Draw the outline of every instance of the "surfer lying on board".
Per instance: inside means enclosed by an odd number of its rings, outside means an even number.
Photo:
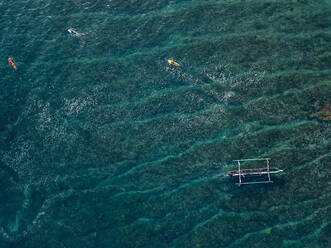
[[[71,34],[78,37],[82,35],[82,34],[79,33],[72,28],[69,28],[67,31]]]
[[[168,62],[169,64],[174,66],[178,67],[181,65],[179,63],[173,60],[169,59]]]
[[[8,61],[12,67],[16,70],[17,68],[14,62],[13,62],[12,58],[8,58]]]

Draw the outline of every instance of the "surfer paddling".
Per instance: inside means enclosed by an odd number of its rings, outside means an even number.
[[[12,59],[13,58],[8,58],[8,61],[11,66],[16,70],[17,70],[17,68],[15,64]]]
[[[78,37],[82,35],[82,34],[79,33],[72,28],[69,28],[67,31],[74,36]]]
[[[173,60],[169,59],[168,60],[168,64],[178,67],[181,65],[177,62]]]

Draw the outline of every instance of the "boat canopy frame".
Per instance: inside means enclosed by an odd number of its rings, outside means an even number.
[[[241,185],[258,184],[262,184],[273,183],[273,181],[271,181],[270,170],[269,161],[272,159],[268,158],[257,158],[253,159],[246,159],[234,160],[232,161],[237,162],[238,168],[238,178],[239,180],[237,184],[236,182],[236,185],[241,186]],[[245,161],[266,161],[266,168],[259,168],[244,170],[246,169],[241,169],[241,165],[240,162],[244,162]],[[242,182],[242,177],[244,177],[246,175],[261,175],[263,174],[267,174],[268,176],[268,180],[264,181],[258,181],[246,182]],[[260,173],[249,173],[250,170],[255,170],[256,172],[260,171]]]

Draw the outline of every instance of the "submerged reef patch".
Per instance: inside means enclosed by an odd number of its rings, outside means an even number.
[[[318,112],[313,113],[311,116],[323,121],[330,121],[331,119],[331,107],[329,103],[327,102],[319,102],[319,101],[314,104],[314,105],[317,111]]]

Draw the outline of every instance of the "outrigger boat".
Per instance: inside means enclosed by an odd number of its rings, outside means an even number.
[[[274,183],[271,180],[270,174],[274,174],[278,173],[283,172],[283,170],[276,168],[270,168],[269,166],[269,162],[270,158],[263,158],[259,159],[248,159],[234,160],[234,162],[237,162],[238,166],[238,170],[234,170],[230,171],[227,172],[226,175],[231,176],[238,176],[239,181],[240,182],[236,183],[239,187],[243,184],[248,184],[269,183]],[[266,161],[266,167],[261,168],[245,169],[241,169],[241,166],[240,162],[249,161],[260,161],[258,160],[262,160]],[[269,180],[263,181],[243,182],[242,181],[242,177],[249,176],[260,176],[263,175],[267,175]]]

